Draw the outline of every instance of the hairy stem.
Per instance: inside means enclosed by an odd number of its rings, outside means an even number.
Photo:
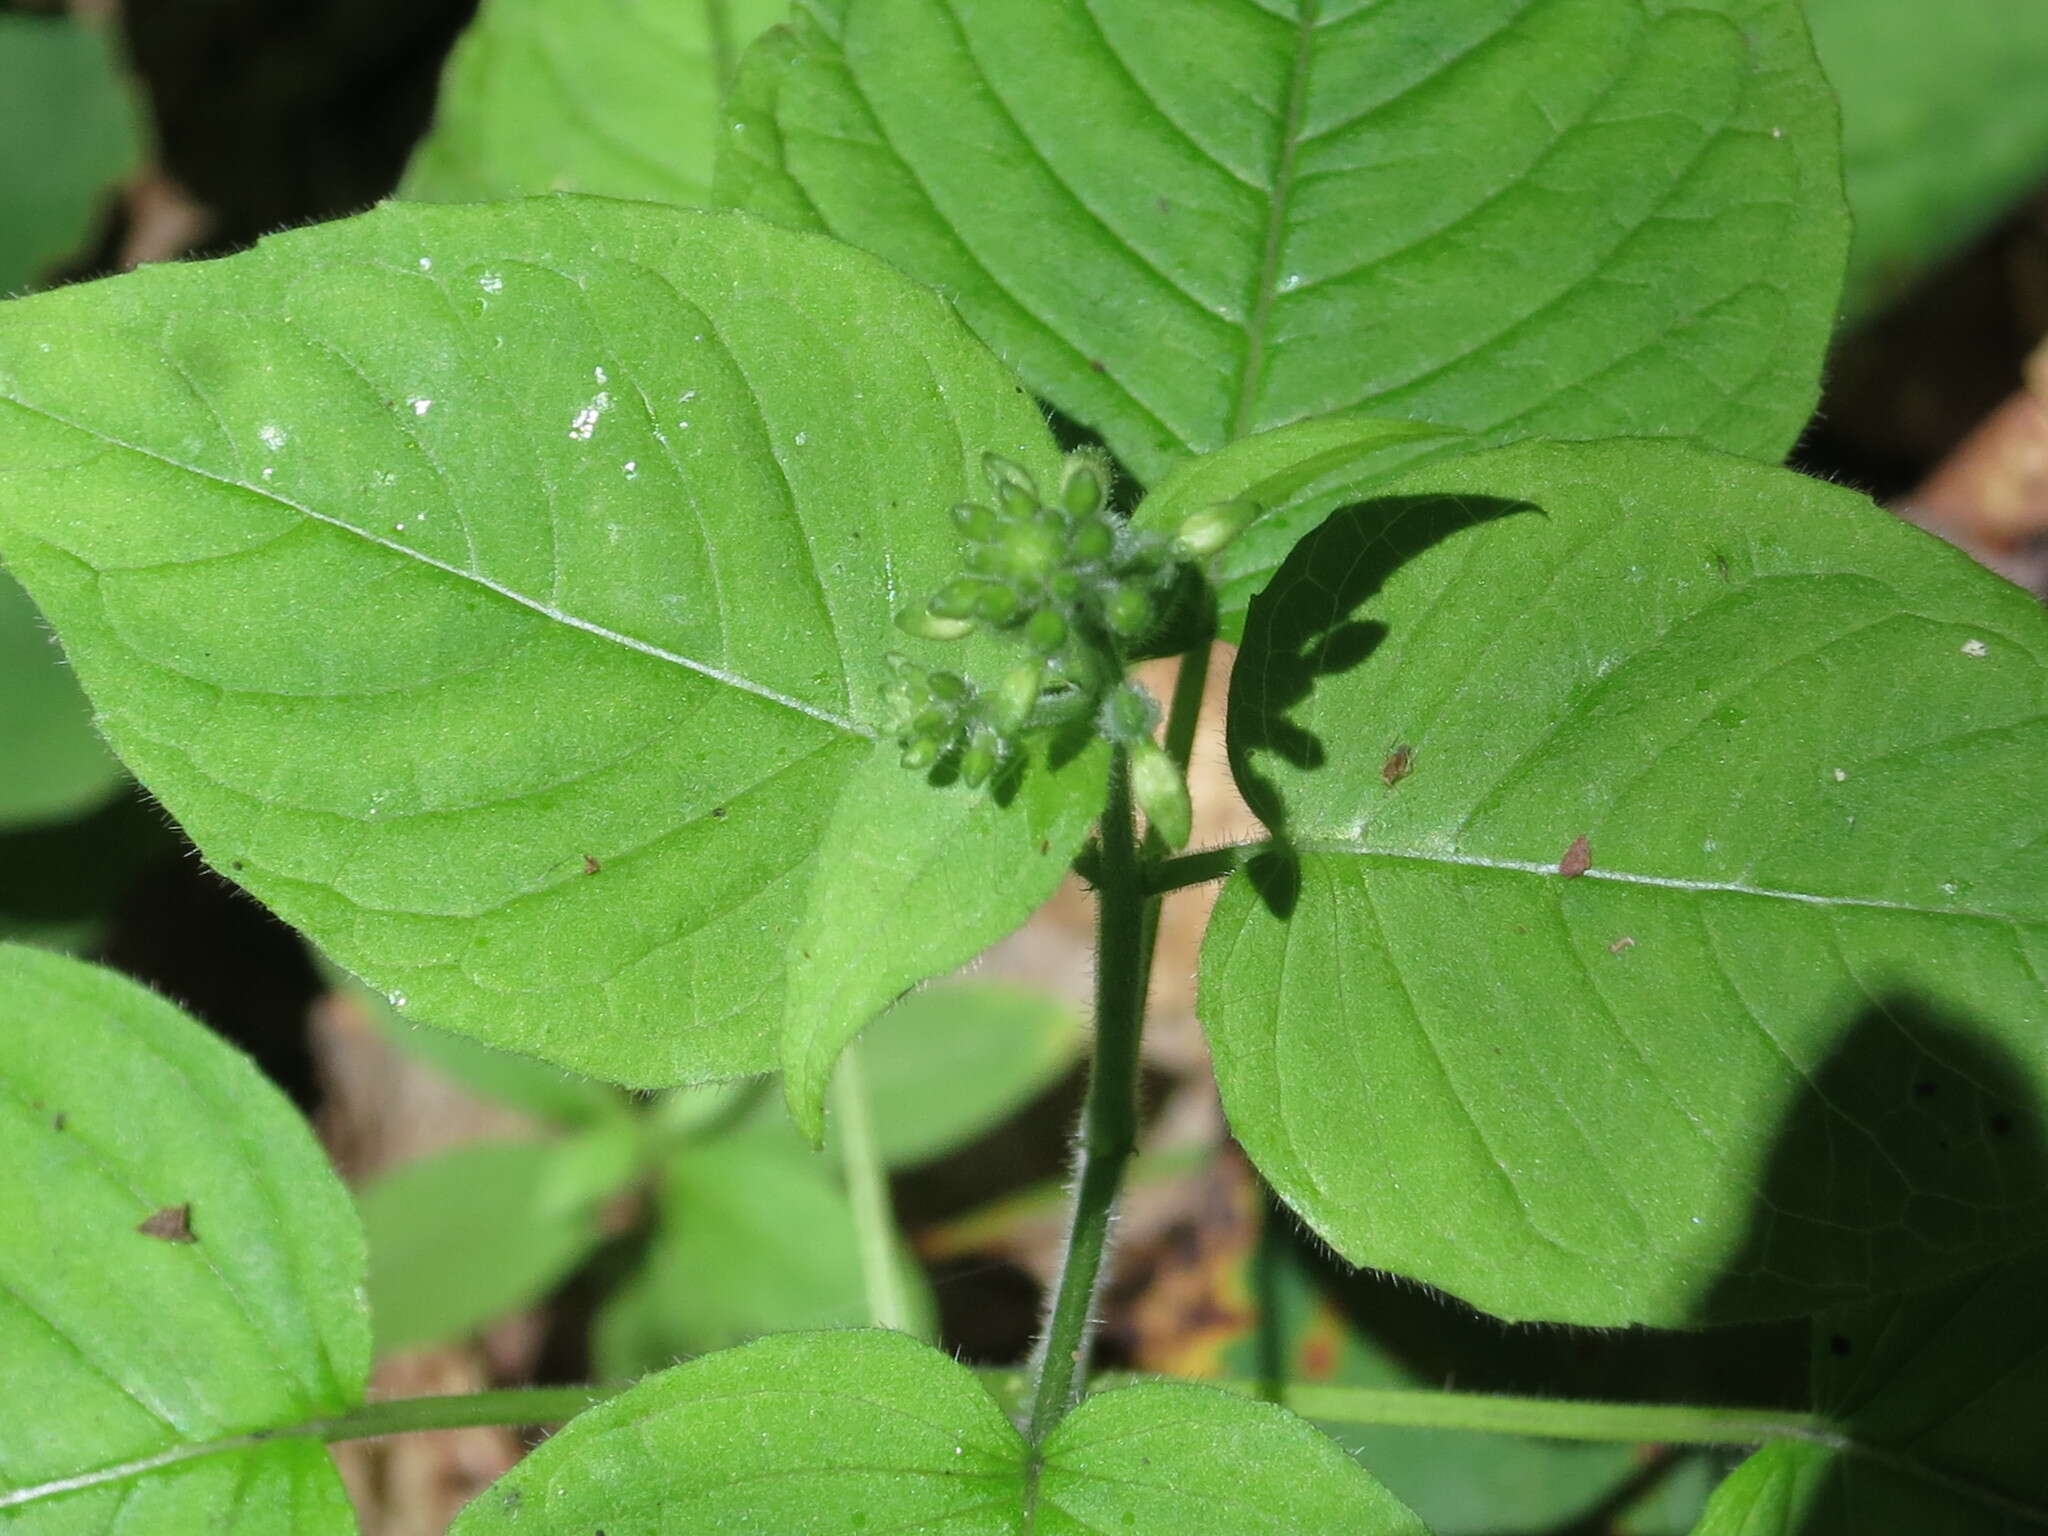
[[[1143,872],[1145,888],[1149,894],[1161,895],[1224,878],[1245,863],[1269,851],[1275,846],[1271,841],[1262,841],[1242,844],[1228,844],[1184,854],[1148,865]]]
[[[858,1043],[848,1045],[835,1070],[832,1088],[839,1151],[852,1214],[870,1320],[877,1326],[905,1333],[912,1331],[912,1310],[899,1254],[899,1237],[891,1208],[888,1182],[873,1128]]]
[[[1033,1446],[1040,1444],[1073,1404],[1085,1379],[1091,1319],[1115,1203],[1136,1138],[1139,1043],[1142,1034],[1148,902],[1140,883],[1127,753],[1119,748],[1112,762],[1108,803],[1100,824],[1097,876],[1096,1038],[1087,1096],[1082,1115],[1075,1197],[1066,1249],[1040,1347],[1028,1433]]]

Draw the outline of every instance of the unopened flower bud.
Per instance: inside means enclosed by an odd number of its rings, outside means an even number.
[[[978,736],[961,754],[959,765],[960,778],[969,788],[977,788],[986,782],[996,768],[998,759],[995,747],[986,736]]]
[[[998,532],[998,517],[993,509],[982,504],[963,502],[951,508],[951,517],[957,529],[971,539],[984,542],[994,539]]]
[[[1152,828],[1170,848],[1177,850],[1185,846],[1192,832],[1192,807],[1184,775],[1168,755],[1148,738],[1130,744],[1131,793]]]
[[[1105,484],[1104,475],[1090,456],[1078,454],[1069,459],[1064,471],[1060,495],[1061,505],[1070,517],[1078,521],[1093,518],[1103,506]]]
[[[1013,734],[1022,729],[1039,699],[1043,688],[1044,670],[1042,663],[1033,662],[1020,665],[1006,676],[997,693],[993,713],[995,722],[1006,733]]]
[[[1260,510],[1256,503],[1240,499],[1224,502],[1193,513],[1181,525],[1175,539],[1175,550],[1187,559],[1201,560],[1217,554],[1231,543],[1257,519]]]
[[[937,641],[958,640],[972,633],[978,626],[972,619],[943,617],[926,609],[906,609],[897,614],[895,620],[897,627],[906,633],[920,638]]]
[[[1114,533],[1109,525],[1099,519],[1091,519],[1081,524],[1074,534],[1070,546],[1074,558],[1089,562],[1097,562],[1108,558],[1114,549]]]
[[[1024,631],[1027,642],[1035,649],[1044,654],[1051,654],[1065,645],[1068,637],[1068,625],[1063,616],[1050,608],[1038,610],[1027,622]]]
[[[1124,638],[1133,638],[1141,635],[1151,627],[1154,617],[1153,603],[1143,591],[1133,587],[1119,587],[1104,606],[1104,619],[1114,633]]]

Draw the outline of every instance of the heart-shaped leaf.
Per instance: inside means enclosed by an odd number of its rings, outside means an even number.
[[[428,201],[479,201],[558,190],[697,205],[708,202],[719,104],[740,48],[787,13],[787,0],[585,0],[573,6],[554,0],[489,0],[455,47],[444,75],[434,125],[415,153],[401,190],[406,197]]]
[[[1696,1536],[2024,1536],[2048,1526],[2048,1460],[2042,1456],[2042,1426],[2048,1419],[2048,1265],[2038,1253],[1934,1292],[1827,1314],[1816,1320],[1814,1378],[1818,1408],[1839,1428],[1815,1437],[1835,1444],[1780,1442],[1756,1454],[1718,1489]]]
[[[779,1336],[679,1366],[576,1419],[468,1507],[451,1536],[587,1536],[592,1530],[631,1530],[641,1536],[717,1536],[759,1531],[795,1536],[850,1532],[945,1532],[949,1536],[1072,1536],[1105,1531],[1153,1536],[1423,1536],[1420,1524],[1333,1443],[1283,1410],[1207,1388],[1150,1383],[1092,1397],[1061,1422],[1034,1458],[999,1407],[967,1369],[897,1333],[850,1331]]]
[[[1789,1314],[1938,1280],[2038,1240],[2048,1184],[2030,1129],[2048,1092],[2048,809],[2033,788],[2048,778],[2048,618],[2022,593],[1847,491],[1676,444],[1524,445],[1431,464],[1321,526],[1254,604],[1231,692],[1231,747],[1238,782],[1285,847],[1231,879],[1204,945],[1200,1005],[1233,1129],[1282,1196],[1350,1260],[1421,1279],[1504,1317],[1668,1325]]]
[[[1682,435],[1764,459],[1783,455],[1811,413],[1846,249],[1834,107],[1795,0],[1718,0],[1677,8],[1625,0],[1048,0],[848,0],[836,25],[805,16],[744,63],[720,167],[720,199],[831,230],[942,290],[1038,394],[1092,428],[1149,484],[1180,458],[1307,417],[1360,408],[1500,436]]]
[[[111,973],[18,947],[0,946],[0,1167],[0,1344],[7,1408],[0,1416],[0,1525],[37,1536],[94,1536],[118,1528],[247,1536],[336,1536],[356,1529],[347,1499],[323,1446],[307,1439],[177,1460],[183,1448],[332,1415],[358,1404],[369,1365],[363,1241],[352,1206],[302,1119],[247,1059],[158,997]],[[161,1464],[116,1476],[116,1468],[153,1459]]]
[[[1037,409],[939,302],[865,255],[738,216],[564,197],[488,207],[400,206],[280,238],[225,262],[158,269],[7,305],[0,322],[0,548],[57,626],[117,750],[218,866],[417,1017],[622,1083],[653,1086],[768,1069],[792,998],[807,1036],[856,1028],[915,981],[965,961],[1050,893],[1102,802],[1102,751],[1026,766],[1015,796],[986,796],[896,769],[883,692],[892,651],[985,673],[1008,663],[992,639],[941,648],[897,633],[894,610],[957,570],[963,551],[944,508],[974,491],[991,450],[1052,478],[1058,461]]]

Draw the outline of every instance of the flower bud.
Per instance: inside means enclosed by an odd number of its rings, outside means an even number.
[[[1077,454],[1068,459],[1063,475],[1060,497],[1061,505],[1070,517],[1078,521],[1093,518],[1100,510],[1104,502],[1105,477],[1091,455]]]
[[[1224,502],[1196,512],[1183,521],[1175,538],[1175,549],[1184,559],[1201,560],[1217,554],[1231,543],[1258,518],[1260,510],[1256,503],[1241,499]]]
[[[938,759],[941,749],[940,743],[923,737],[913,739],[904,745],[900,760],[902,766],[907,769],[918,771],[930,768]]]
[[[966,620],[973,616],[981,592],[988,583],[970,578],[956,578],[945,584],[927,605],[927,612],[941,619]]]
[[[1119,587],[1104,606],[1104,619],[1113,632],[1123,638],[1134,638],[1143,634],[1151,627],[1154,619],[1153,603],[1142,590],[1132,587]]]
[[[998,532],[998,518],[994,510],[986,505],[964,502],[953,506],[950,514],[957,529],[968,538],[982,542],[994,539]]]
[[[978,735],[962,754],[959,763],[960,778],[969,788],[977,788],[986,782],[997,766],[997,752],[987,736]]]
[[[972,633],[978,626],[972,619],[943,617],[928,610],[907,609],[898,613],[895,618],[896,626],[906,633],[920,638],[937,641],[958,640]]]
[[[1007,586],[991,585],[982,592],[976,603],[976,616],[992,624],[1003,625],[1015,619],[1021,611],[1021,604],[1016,592]]]
[[[997,498],[1003,513],[1012,521],[1019,522],[1033,519],[1040,509],[1040,503],[1032,493],[1020,486],[1006,483],[998,487]]]
[[[929,676],[928,685],[934,697],[949,703],[962,703],[971,697],[972,690],[966,679],[951,671],[934,671]]]
[[[938,707],[922,711],[912,719],[907,734],[914,739],[931,741],[935,746],[942,746],[952,733],[954,724],[953,714]]]
[[[1013,734],[1022,729],[1039,700],[1043,688],[1044,668],[1041,662],[1032,662],[1018,666],[1005,677],[996,695],[993,712],[994,722],[1006,733]]]
[[[1068,637],[1068,625],[1063,616],[1053,609],[1045,608],[1034,613],[1025,625],[1025,639],[1035,650],[1048,655],[1064,646]]]
[[[992,488],[1000,498],[1006,487],[1022,491],[1035,506],[1039,499],[1035,479],[1021,466],[991,451],[983,456],[983,468]]]
[[[1097,562],[1107,559],[1114,549],[1114,532],[1106,522],[1091,518],[1075,531],[1070,546],[1073,557],[1084,562]]]
[[[1177,850],[1185,846],[1191,834],[1192,807],[1184,775],[1168,755],[1148,737],[1130,744],[1131,793],[1153,829],[1170,848]]]

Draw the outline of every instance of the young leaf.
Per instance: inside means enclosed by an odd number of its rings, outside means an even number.
[[[49,267],[82,251],[102,204],[139,159],[136,117],[108,39],[99,28],[66,19],[0,13],[0,210],[0,296],[16,293],[47,275]]]
[[[904,1000],[877,1021],[863,1039],[863,1067],[882,1156],[893,1167],[911,1166],[938,1158],[1000,1123],[1056,1079],[1075,1060],[1080,1048],[1080,1024],[1070,1007],[1043,993],[987,982],[939,983]]]
[[[1952,0],[1934,7],[1911,0],[1806,0],[1817,48],[1842,102],[1844,169],[1856,225],[1845,305],[1851,315],[1864,314],[1901,292],[1922,269],[1971,240],[2048,174],[2048,95],[2038,85],[2048,66],[2048,9],[2001,0]]]
[[[849,929],[864,945],[862,982],[834,992],[839,1027],[857,1026],[915,981],[964,961],[1051,890],[1105,793],[1103,753],[1029,766],[1008,803],[896,769],[885,722],[890,651],[993,674],[1009,655],[986,637],[945,648],[909,640],[892,623],[905,594],[933,590],[963,559],[944,508],[974,491],[991,450],[1054,479],[1058,460],[1037,409],[937,300],[861,254],[735,216],[567,197],[487,207],[400,206],[281,237],[225,262],[163,268],[14,303],[0,311],[0,548],[53,619],[117,749],[213,862],[416,1017],[594,1075],[642,1087],[757,1072],[773,1065],[796,935],[834,962]],[[887,859],[834,812],[852,788],[878,835],[959,841],[958,878]],[[875,923],[911,893],[880,882],[902,877],[928,905],[919,932]],[[858,904],[839,900],[848,859],[867,873]]]
[[[2031,789],[2048,775],[2048,618],[2022,593],[1843,490],[1675,444],[1517,446],[1430,465],[1322,525],[1254,604],[1230,702],[1233,767],[1254,808],[1292,849],[1257,861],[1223,892],[1203,948],[1201,1007],[1233,1129],[1282,1196],[1351,1261],[1416,1277],[1509,1318],[1676,1325],[1788,1314],[1939,1280],[2038,1240],[2048,1169],[2033,1150],[2048,1068],[2038,1040],[2048,1020],[2048,809]]]
[[[1026,1529],[1053,1536],[1110,1530],[1142,1536],[1422,1536],[1419,1523],[1330,1441],[1280,1409],[1193,1385],[1143,1385],[1107,1393],[1076,1408],[1045,1443],[1034,1480],[1025,1443],[967,1369],[897,1333],[851,1331],[780,1336],[679,1366],[578,1418],[467,1508],[452,1536],[578,1536],[623,1524],[651,1536],[760,1530],[795,1536],[862,1530],[1005,1536]]]
[[[1190,518],[1223,504],[1246,503],[1257,512],[1250,526],[1202,565],[1215,590],[1220,632],[1228,640],[1241,638],[1245,608],[1299,541],[1335,509],[1360,498],[1373,483],[1420,462],[1475,446],[1466,436],[1423,424],[1346,413],[1310,419],[1244,438],[1216,452],[1181,463],[1144,499],[1132,517],[1137,526],[1171,536],[1183,529]]]
[[[369,1365],[369,1334],[362,1301],[363,1241],[347,1196],[302,1120],[250,1062],[170,1005],[114,974],[32,950],[0,946],[0,1166],[0,1359],[5,1361],[7,1411],[0,1413],[0,1524],[49,1536],[112,1530],[204,1531],[243,1536],[333,1536],[355,1530],[346,1497],[322,1446],[306,1440],[245,1449],[102,1481],[95,1473],[217,1439],[335,1414],[358,1404]]]
[[[584,1262],[600,1241],[602,1205],[630,1182],[637,1170],[634,1128],[621,1124],[568,1140],[476,1143],[406,1162],[368,1185],[359,1200],[370,1255],[368,1295],[378,1354],[458,1339],[543,1297]]]
[[[1840,1427],[1840,1447],[1782,1442],[1759,1452],[1718,1489],[1696,1536],[2020,1536],[2048,1525],[2048,1461],[2042,1457],[2041,1425],[2048,1420],[2048,1312],[2041,1307],[2048,1267],[2038,1252],[1935,1292],[1824,1315],[1816,1321],[1814,1367],[1817,1407]]]
[[[445,70],[434,126],[415,153],[400,194],[421,201],[482,201],[562,190],[700,206],[708,201],[719,103],[741,48],[787,13],[786,0],[587,0],[567,7],[558,0],[489,0],[457,45]]]
[[[1723,0],[1677,9],[1617,0],[1214,3],[1210,0],[850,0],[836,29],[809,20],[743,64],[718,195],[771,216],[795,216],[878,253],[943,291],[1037,393],[1091,427],[1149,484],[1180,459],[1270,427],[1346,409],[1428,420],[1493,436],[1681,435],[1773,460],[1790,448],[1812,408],[1846,248],[1835,113],[1795,0]]]
[[[672,1154],[658,1185],[655,1233],[643,1266],[601,1312],[596,1333],[599,1367],[606,1379],[632,1378],[687,1357],[739,1344],[771,1332],[864,1324],[869,1316],[852,1216],[836,1164],[800,1141],[782,1115],[758,1116],[734,1130],[685,1145]],[[906,1255],[904,1270],[929,1315],[929,1290]]]
[[[83,812],[109,796],[121,778],[119,768],[92,729],[88,706],[27,595],[0,571],[0,829],[60,819]]]

